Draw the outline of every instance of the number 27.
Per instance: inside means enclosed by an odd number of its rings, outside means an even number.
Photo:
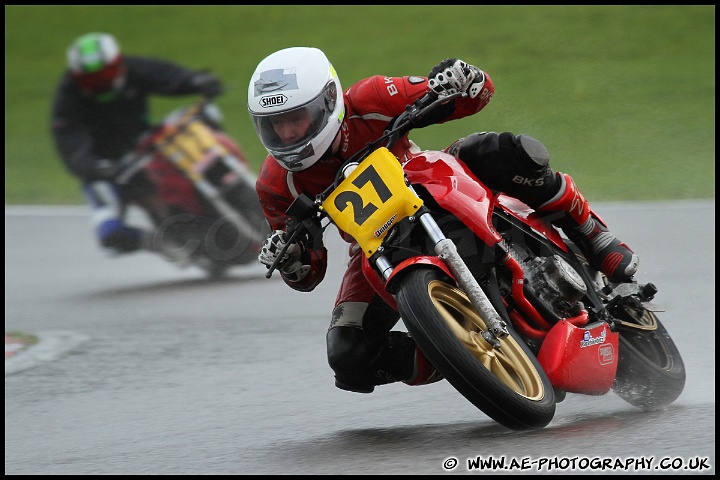
[[[361,225],[379,208],[370,201],[367,205],[363,205],[363,198],[358,192],[346,190],[337,195],[334,201],[335,207],[342,212],[347,208],[349,203],[353,208],[354,222]],[[362,172],[358,176],[352,183],[359,189],[369,183],[373,186],[383,204],[392,197],[392,193],[371,164],[367,169]]]

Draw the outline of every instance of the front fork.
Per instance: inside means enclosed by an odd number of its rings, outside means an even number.
[[[498,340],[509,335],[506,324],[499,315],[458,252],[455,243],[450,239],[446,237],[430,213],[426,211],[416,218],[410,218],[411,221],[419,221],[433,243],[435,253],[447,266],[457,282],[469,299],[488,327],[488,330],[480,333],[487,342],[495,347],[501,346]],[[375,265],[386,283],[393,273],[394,268],[388,259],[381,252],[381,248],[377,250],[379,254],[374,256]]]

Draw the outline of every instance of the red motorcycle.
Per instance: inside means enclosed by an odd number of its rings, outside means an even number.
[[[232,267],[256,262],[260,247],[269,230],[261,210],[255,189],[255,176],[250,170],[247,159],[237,144],[220,127],[221,114],[217,106],[204,98],[196,104],[173,111],[140,140],[135,151],[122,160],[122,170],[117,179],[118,183],[129,183],[140,171],[152,182],[154,189],[152,200],[143,206],[150,216],[155,227],[154,246],[164,257],[181,266],[193,264],[205,270],[212,277],[220,276]]]
[[[404,324],[425,355],[459,393],[496,422],[516,431],[544,427],[554,418],[557,403],[568,392],[600,396],[612,390],[629,403],[646,411],[672,404],[685,387],[685,369],[680,353],[655,313],[659,309],[650,302],[657,291],[653,284],[628,283],[614,284],[589,264],[575,245],[527,205],[485,187],[458,159],[441,151],[422,151],[402,164],[389,150],[400,135],[407,133],[430,110],[454,97],[439,100],[429,95],[411,105],[383,135],[345,163],[335,182],[314,200],[302,194],[288,209],[290,237],[316,247],[322,245],[323,230],[331,223],[355,239],[364,252],[364,273],[379,294],[399,312]]]

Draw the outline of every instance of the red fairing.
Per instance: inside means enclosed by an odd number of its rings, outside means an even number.
[[[185,176],[171,163],[160,154],[156,154],[145,168],[145,172],[156,187],[156,194],[162,202],[170,206],[175,206],[194,215],[203,215],[203,207],[193,184],[189,179]]]
[[[608,392],[612,386],[617,370],[619,333],[610,331],[608,324],[603,323],[582,327],[574,325],[576,319],[567,319],[559,322],[547,333],[537,358],[539,362],[547,374],[553,386],[567,392],[595,395],[602,395]],[[587,318],[586,311],[583,315]]]
[[[491,214],[491,209],[494,198],[493,192],[486,187],[471,173],[467,167],[451,155],[434,151],[426,151],[412,157],[402,166],[411,184],[422,184],[441,206],[455,215],[460,221],[469,226],[478,237],[488,245],[493,245],[501,240],[501,235],[492,227]]]
[[[543,234],[559,248],[567,252],[568,248],[557,230],[536,214],[534,210],[515,198],[502,194],[495,196],[489,188],[485,187],[465,165],[454,157],[443,152],[425,151],[411,157],[403,166],[410,182],[423,185],[442,207],[453,213],[487,244],[492,245],[500,241],[500,234],[492,227],[491,210],[494,202],[496,208],[501,208]]]

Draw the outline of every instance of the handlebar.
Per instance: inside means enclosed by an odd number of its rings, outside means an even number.
[[[340,168],[333,184],[328,187],[321,195],[323,197],[327,196],[331,191],[339,185],[343,178],[343,173],[348,165],[354,164],[359,164],[365,157],[384,144],[390,150],[400,138],[414,128],[422,118],[439,106],[444,104],[456,98],[465,96],[465,92],[459,92],[438,98],[437,94],[431,91],[422,97],[406,107],[406,110],[392,121],[382,135],[374,141],[369,142],[362,148],[343,163]]]
[[[466,94],[461,92],[439,98],[434,92],[428,92],[424,96],[417,100],[412,104],[407,106],[405,111],[394,120],[379,138],[374,141],[369,142],[362,149],[357,152],[346,161],[347,164],[354,162],[359,163],[360,159],[366,156],[387,141],[386,146],[390,150],[400,137],[408,133],[411,129],[415,127],[422,118],[437,107]]]

